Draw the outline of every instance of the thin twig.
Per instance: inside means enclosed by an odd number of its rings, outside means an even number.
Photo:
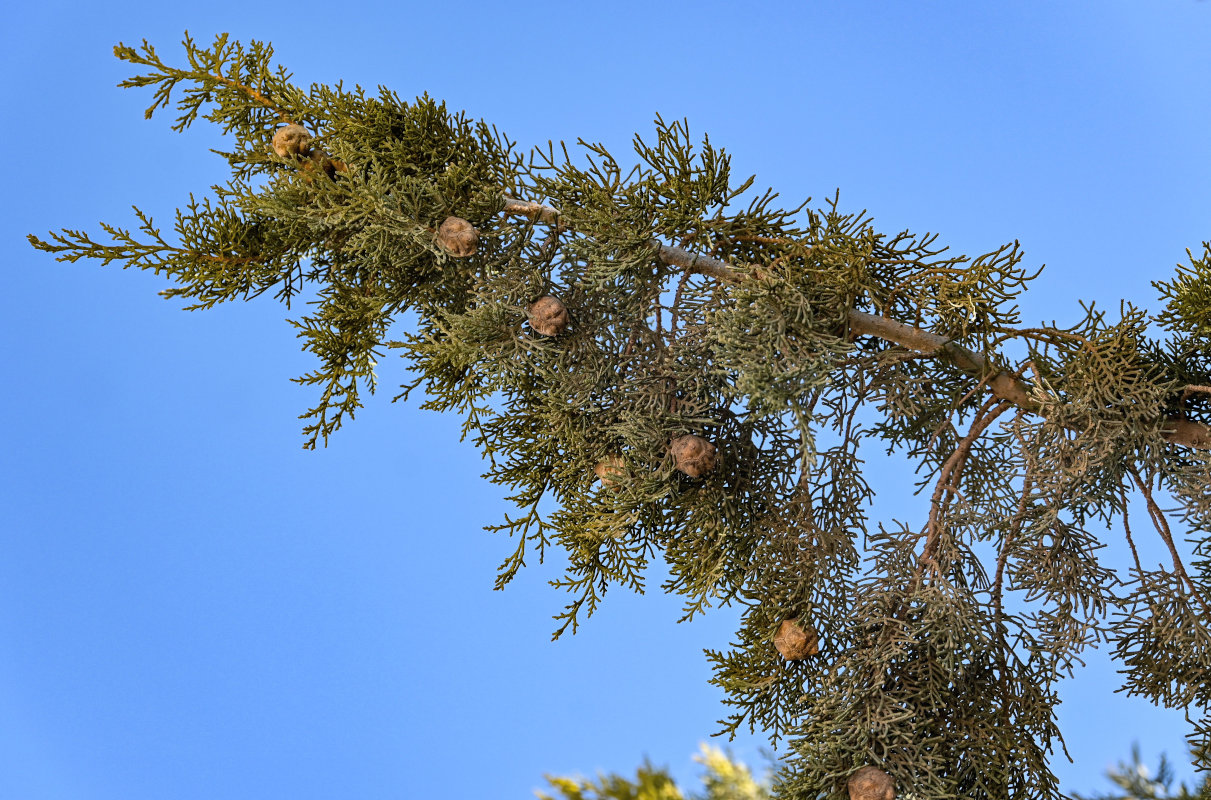
[[[1168,548],[1170,553],[1175,572],[1181,581],[1185,583],[1191,594],[1199,602],[1207,616],[1211,619],[1211,606],[1201,594],[1198,588],[1186,571],[1174,542],[1172,533],[1163,512],[1156,503],[1153,497],[1151,486],[1143,481],[1135,467],[1131,467],[1129,471],[1138,487],[1145,498],[1151,519],[1158,533]]]
[[[969,453],[974,443],[997,418],[1012,406],[1008,401],[1001,401],[992,406],[996,399],[990,399],[979,411],[967,435],[959,442],[954,451],[941,468],[932,498],[927,528],[926,542],[921,553],[921,562],[936,566],[935,555],[938,543],[942,517],[949,507],[951,500],[950,496],[944,496],[943,492],[948,489],[957,492],[954,485],[960,478]]]
[[[979,380],[952,408],[946,419],[943,423],[936,428],[927,443],[925,448],[927,451],[940,436],[943,430],[947,427],[953,427],[953,420],[955,415],[965,402],[969,399],[987,383],[987,376]]]
[[[683,291],[692,273],[688,272],[683,273],[677,285],[672,305],[670,309],[671,314],[670,325],[670,340],[675,339],[676,330],[679,319],[679,314]]]
[[[1127,542],[1131,550],[1138,575],[1143,577],[1143,569],[1130,527],[1129,521],[1128,504],[1125,491],[1123,493],[1123,521]]]
[[[291,118],[286,112],[258,90],[217,72],[207,76],[218,82],[245,94],[249,97],[275,113],[284,122],[292,122]]]
[[[1016,511],[1000,548],[996,562],[992,591],[995,613],[995,618],[999,623],[1003,616],[1003,579],[1010,548],[1020,533],[1024,522],[1026,510],[1028,506],[1030,494],[1033,488],[1033,475],[1028,466],[1023,479],[1023,486]]]

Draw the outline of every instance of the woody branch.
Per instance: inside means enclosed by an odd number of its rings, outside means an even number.
[[[968,349],[949,338],[890,319],[850,308],[847,313],[850,334],[854,336],[871,336],[923,354],[947,359],[960,370],[983,381],[993,396],[1025,411],[1041,414],[1041,404],[1032,398],[1032,387],[1028,382],[1003,370],[994,371],[986,357]],[[730,283],[739,283],[749,279],[747,273],[718,258],[697,253],[653,239],[648,242],[664,263]],[[1211,449],[1211,425],[1174,417],[1164,417],[1162,421],[1162,435],[1168,442],[1199,449]],[[524,217],[553,226],[558,230],[567,230],[558,210],[538,203],[505,197],[504,213]]]

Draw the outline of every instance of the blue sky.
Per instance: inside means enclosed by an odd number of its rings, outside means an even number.
[[[1030,263],[1049,265],[1022,306],[1026,321],[1076,319],[1079,300],[1157,306],[1151,286],[1211,234],[1211,3],[1192,0],[1073,2],[664,3],[409,3],[226,3],[67,3],[50,0],[9,10],[3,32],[5,169],[0,321],[7,387],[0,401],[0,798],[529,798],[546,773],[631,770],[646,754],[684,779],[697,773],[690,757],[724,712],[701,650],[726,645],[735,620],[728,609],[680,626],[676,601],[616,592],[577,637],[548,641],[564,596],[547,586],[559,563],[533,567],[505,592],[491,592],[493,573],[510,544],[481,531],[508,510],[470,444],[459,444],[457,421],[388,400],[403,366],[380,365],[386,390],[323,451],[303,452],[297,417],[312,398],[289,380],[311,366],[271,298],[189,315],[157,296],[164,280],[93,263],[60,264],[26,246],[25,233],[129,222],[132,202],[160,217],[224,176],[217,132],[202,127],[173,135],[167,117],[143,121],[148,94],[114,87],[129,71],[109,54],[114,44],[149,39],[171,62],[183,32],[269,40],[298,81],[390,86],[406,98],[425,91],[498,126],[524,146],[581,137],[621,149],[658,114],[687,121],[734,154],[734,169],[780,191],[789,204],[840,190],[843,210],[868,209],[882,230],[935,231],[958,252],[977,253],[1018,238]],[[1055,760],[1064,787],[1085,792],[1102,785],[1100,773],[1139,740],[1146,755],[1184,758],[1182,717],[1115,694],[1114,666],[1099,654],[1062,689],[1061,721],[1074,762]],[[872,462],[886,516],[909,502],[901,463]],[[760,736],[732,743],[740,757],[760,764]]]

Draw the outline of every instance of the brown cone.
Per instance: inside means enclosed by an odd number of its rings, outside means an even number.
[[[802,620],[782,620],[782,625],[777,628],[777,632],[774,636],[774,646],[787,661],[802,661],[809,656],[813,656],[820,652],[820,636],[810,624]]]
[[[774,640],[775,646],[784,659],[791,661],[798,661],[819,653],[819,644],[818,635],[812,626],[804,621],[796,619],[787,619],[782,622]]]
[[[594,471],[604,487],[611,488],[617,491],[620,487],[619,483],[624,474],[622,457],[615,455],[611,455],[606,457],[596,465]]]
[[[555,336],[563,332],[569,323],[569,315],[567,309],[559,299],[548,295],[537,300],[528,307],[527,314],[531,327],[540,334],[547,336]]]
[[[309,160],[303,163],[302,168],[303,180],[309,184],[313,181],[315,176],[322,172],[329,179],[334,178],[337,172],[348,172],[347,165],[341,161],[330,157],[323,150],[314,150]]]
[[[311,149],[311,136],[302,125],[291,123],[276,130],[272,139],[272,150],[280,157],[284,158],[305,156],[309,154]]]
[[[474,255],[477,251],[478,233],[475,227],[467,220],[452,216],[445,219],[439,227],[437,238],[440,245],[452,256],[456,258],[465,258]]]
[[[697,478],[704,474],[713,470],[717,463],[717,451],[715,446],[704,438],[694,435],[684,435],[673,440],[670,445],[670,452],[674,459],[676,468],[692,478]]]
[[[893,780],[887,773],[877,767],[865,766],[856,771],[848,780],[847,787],[850,800],[894,800],[896,795]]]

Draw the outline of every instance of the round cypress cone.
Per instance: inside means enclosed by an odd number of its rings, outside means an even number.
[[[545,336],[556,336],[564,331],[569,323],[569,314],[567,308],[558,298],[548,295],[538,299],[527,308],[527,316],[532,329]]]
[[[673,440],[670,445],[670,452],[674,459],[676,468],[690,477],[697,478],[714,469],[717,463],[717,451],[715,445],[703,438],[695,435],[684,435]]]
[[[620,487],[620,481],[624,474],[622,458],[616,454],[607,456],[595,466],[594,471],[604,487],[611,488],[617,491]]]
[[[478,232],[474,226],[466,220],[458,217],[449,216],[439,226],[437,238],[440,245],[452,256],[456,258],[465,258],[473,255],[477,252]]]
[[[812,626],[804,621],[792,618],[783,621],[774,639],[775,646],[784,659],[791,661],[799,661],[819,652],[819,642],[818,635]]]
[[[848,780],[847,789],[850,800],[894,800],[896,795],[893,780],[887,773],[877,767],[865,766],[856,771]]]
[[[272,139],[272,150],[281,158],[306,156],[310,153],[311,145],[311,136],[303,126],[295,123],[291,123],[276,130]]]

